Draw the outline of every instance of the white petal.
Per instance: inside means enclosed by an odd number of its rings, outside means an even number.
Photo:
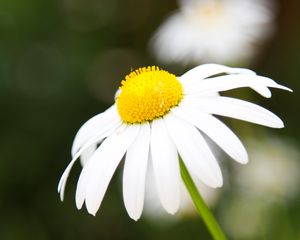
[[[76,195],[75,199],[77,208],[80,209],[82,206],[84,202],[85,198],[85,194],[89,175],[85,175],[84,176],[83,171],[85,171],[85,166],[89,163],[91,159],[89,159],[89,161],[85,164],[83,169],[81,173],[77,184]],[[126,129],[127,125],[123,124],[122,125],[113,130],[111,134],[109,135],[116,135],[120,134]],[[83,153],[84,150],[85,152],[85,149],[81,148],[78,153],[75,154],[77,155]]]
[[[226,91],[232,89],[244,87],[249,87],[256,91],[260,94],[266,97],[271,97],[270,91],[265,88],[270,87],[277,88],[285,90],[291,91],[291,89],[278,84],[274,81],[272,79],[260,76],[254,75],[236,74],[234,75],[230,75],[222,76],[211,78],[191,84],[187,84],[184,89],[186,94],[206,94],[211,92],[215,92]]]
[[[191,124],[195,126],[211,138],[217,144],[230,156],[235,160],[239,162],[244,164],[248,162],[248,156],[246,151],[243,145],[237,136],[223,123],[212,115],[205,113],[203,113],[191,108],[182,108],[179,107],[171,109],[173,113],[179,116]]]
[[[119,116],[115,104],[108,109],[104,112],[95,116],[90,119],[84,124],[82,126],[77,133],[74,139],[72,147],[72,158],[75,154],[82,146],[86,142],[93,136],[97,135],[97,134],[101,135],[101,134],[109,129],[113,126],[119,124],[120,126],[121,121]]]
[[[222,186],[223,183],[221,170],[215,158],[206,142],[201,134],[195,127],[183,120],[177,117],[171,112],[171,113],[165,116],[166,125],[173,140],[187,168],[192,174],[196,176],[202,181],[209,186],[216,188]]]
[[[274,128],[280,128],[284,127],[284,125],[280,118],[268,110],[255,104],[245,101],[233,98],[225,97],[216,97],[194,98],[190,97],[190,98],[186,97],[182,103],[184,107],[185,101],[188,106],[208,113],[225,116],[242,120]]]
[[[82,154],[90,148],[95,145],[116,130],[119,126],[120,125],[114,125],[116,126],[112,126],[111,129],[108,130],[102,133],[102,135],[98,135],[90,138],[78,151],[74,156],[72,160],[67,167],[62,175],[58,185],[58,191],[60,194],[60,198],[62,202],[64,198],[64,193],[67,180],[70,172],[73,166],[76,161],[81,155]]]
[[[132,219],[137,220],[140,218],[143,208],[144,201],[145,185],[146,173],[148,161],[150,141],[150,127],[149,122],[141,125],[140,131],[137,137],[133,143],[129,148],[126,154],[126,158],[124,167],[123,178],[123,197],[125,206],[127,211],[129,215]]]
[[[248,74],[255,75],[255,72],[252,71],[248,69],[238,68],[233,68],[222,65],[216,64],[204,64],[199,66],[198,66],[190,70],[181,76],[180,78],[183,83],[198,82],[203,79],[207,78],[211,76],[223,73],[234,74]]]
[[[175,145],[174,144],[169,136],[163,120],[161,119],[157,119],[152,122],[151,137],[151,154],[154,173],[159,197],[163,207],[168,213],[173,214],[177,211],[180,203],[180,191],[179,193],[180,172],[178,156]]]
[[[271,98],[272,94],[268,87],[262,85],[259,85],[255,86],[250,87],[255,91],[262,96],[266,98]]]
[[[83,152],[80,157],[80,161],[82,166],[84,166],[91,157],[96,150],[97,148],[97,144],[93,144],[91,145],[84,151]]]
[[[76,204],[78,208],[81,208],[84,199],[86,202],[87,209],[90,214],[95,215],[98,210],[100,206],[105,193],[112,177],[118,165],[126,151],[131,144],[135,139],[138,133],[140,126],[138,125],[130,125],[123,130],[123,132],[117,132],[106,139],[102,143],[84,167],[80,175],[77,186],[76,195]]]

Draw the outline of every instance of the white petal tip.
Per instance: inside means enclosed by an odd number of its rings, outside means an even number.
[[[168,214],[174,215],[178,210],[180,205],[180,201],[178,197],[175,201],[175,199],[174,196],[172,200],[174,200],[172,203],[170,198],[168,202],[162,202],[162,205],[165,210]],[[179,192],[178,193],[179,195]]]
[[[249,160],[248,155],[245,151],[245,154],[242,155],[236,159],[235,159],[238,163],[243,164],[247,164]]]
[[[139,211],[131,211],[127,209],[129,208],[126,208],[127,212],[129,217],[135,221],[138,221],[139,220],[141,216],[141,212]]]
[[[129,216],[132,220],[137,221],[140,219],[140,216],[130,216],[129,214]]]
[[[214,189],[221,188],[223,186],[223,182],[222,184],[217,184],[211,185],[213,184],[209,185],[208,186]]]
[[[273,85],[269,87],[277,88],[283,90],[290,91],[288,92],[293,92],[293,90],[285,86],[278,84],[274,82],[274,85]]]
[[[83,200],[80,196],[79,198],[77,191],[75,197],[75,201],[77,209],[81,209],[85,200],[83,197]]]
[[[79,211],[82,207],[82,205],[76,203],[76,206]]]
[[[284,124],[285,123],[281,122],[275,125],[274,126],[273,128],[284,128]]]
[[[172,209],[168,209],[168,211],[166,208],[167,213],[172,215],[176,215],[174,214],[177,212],[177,208],[176,210]]]
[[[219,179],[215,179],[214,183],[211,183],[210,187],[211,186],[213,188],[221,188],[223,185],[223,179],[221,178]]]
[[[79,211],[82,207],[83,205],[83,202],[79,202],[78,200],[74,201],[76,202],[76,206]]]
[[[280,85],[279,84],[280,88],[280,89],[285,90],[291,92],[293,92],[293,90],[287,87]]]
[[[209,187],[214,188],[218,188],[223,186],[223,179],[222,174],[219,176],[211,176],[211,178],[209,179],[201,179],[203,183]]]
[[[88,208],[88,213],[94,216],[95,218],[97,211],[91,210],[90,210]]]
[[[169,205],[167,207],[165,203],[164,205],[164,208],[167,213],[173,215],[178,211],[179,207],[180,202],[179,204],[179,202],[173,205]]]
[[[244,165],[248,163],[248,158],[246,159],[241,159],[239,162],[239,163]]]
[[[60,201],[63,202],[64,200],[64,193],[60,188],[59,192],[60,196]]]
[[[59,181],[57,188],[58,193],[62,192],[61,191],[64,179],[65,179],[64,175],[64,173]]]
[[[284,128],[284,124],[283,122],[279,117],[275,116],[274,116],[272,120],[271,118],[270,124],[264,126],[267,126],[271,128]]]

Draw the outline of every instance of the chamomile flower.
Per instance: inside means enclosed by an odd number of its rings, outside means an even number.
[[[180,204],[180,177],[179,154],[189,172],[208,186],[215,188],[222,186],[222,174],[218,163],[205,139],[204,134],[208,136],[232,158],[241,163],[247,163],[248,159],[247,153],[243,145],[236,135],[224,124],[213,115],[218,115],[230,117],[274,128],[283,128],[283,122],[275,115],[269,111],[257,105],[244,101],[232,98],[220,96],[218,92],[241,87],[249,87],[266,97],[271,97],[270,87],[290,90],[268,78],[257,75],[249,69],[232,68],[215,64],[205,64],[197,67],[178,77],[157,67],[141,68],[132,72],[124,78],[116,95],[116,103],[104,112],[91,118],[80,128],[73,142],[72,153],[73,158],[63,174],[59,183],[58,190],[63,201],[66,182],[71,169],[73,165],[79,157],[83,158],[84,165],[79,178],[76,191],[76,204],[78,209],[82,208],[84,201],[89,213],[95,215],[100,206],[111,179],[122,158],[126,154],[123,175],[123,196],[126,209],[131,218],[137,220],[141,215],[143,209],[146,173],[148,162],[152,164],[157,190],[161,204],[168,213],[173,214],[177,211]]]
[[[265,0],[179,0],[179,9],[175,12],[159,27],[152,40],[151,45],[157,58],[162,62],[169,63],[183,63],[181,62],[196,64],[207,62],[227,63],[248,62],[254,57],[257,52],[259,46],[272,35],[274,28],[273,22],[274,18],[274,5],[272,1]]]

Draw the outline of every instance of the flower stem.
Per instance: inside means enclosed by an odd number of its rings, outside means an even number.
[[[226,238],[220,227],[214,217],[210,210],[199,193],[188,171],[181,158],[180,159],[180,164],[181,176],[194,203],[197,210],[199,214],[202,218],[209,231],[215,240],[226,240]]]

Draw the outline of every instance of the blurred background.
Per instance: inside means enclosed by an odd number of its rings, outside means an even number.
[[[241,138],[249,152],[250,162],[245,166],[235,163],[216,149],[225,179],[224,187],[219,190],[201,189],[220,224],[230,239],[300,239],[300,164],[299,90],[300,84],[300,2],[291,0],[269,1],[266,28],[252,35],[268,33],[266,37],[257,37],[254,49],[238,50],[252,53],[241,58],[231,59],[218,58],[207,50],[206,54],[190,58],[188,51],[180,57],[161,58],[160,52],[176,52],[176,49],[158,49],[163,45],[158,38],[159,30],[171,15],[184,9],[184,14],[189,14],[184,1],[166,0],[59,0],[0,0],[0,194],[0,240],[89,239],[211,239],[202,221],[194,212],[193,206],[187,201],[175,217],[170,217],[160,211],[150,193],[141,220],[135,222],[128,217],[122,200],[121,177],[122,165],[117,171],[96,217],[89,215],[85,210],[77,211],[74,200],[75,188],[81,167],[78,163],[71,174],[67,187],[65,200],[62,204],[56,191],[59,178],[70,160],[71,145],[76,132],[85,121],[110,106],[114,100],[114,94],[124,76],[137,67],[151,65],[158,65],[180,76],[189,68],[208,61],[249,68],[293,89],[293,94],[274,89],[272,100],[266,100],[247,89],[231,91],[225,94],[244,98],[260,104],[274,112],[284,120],[286,128],[279,130],[266,128],[238,121],[225,120]],[[180,41],[182,35],[188,36],[182,23],[180,28],[176,29],[174,37]],[[244,18],[252,17],[240,12]],[[213,17],[209,9],[207,15]],[[201,34],[203,39],[208,34]],[[223,31],[224,37],[228,31]]]

